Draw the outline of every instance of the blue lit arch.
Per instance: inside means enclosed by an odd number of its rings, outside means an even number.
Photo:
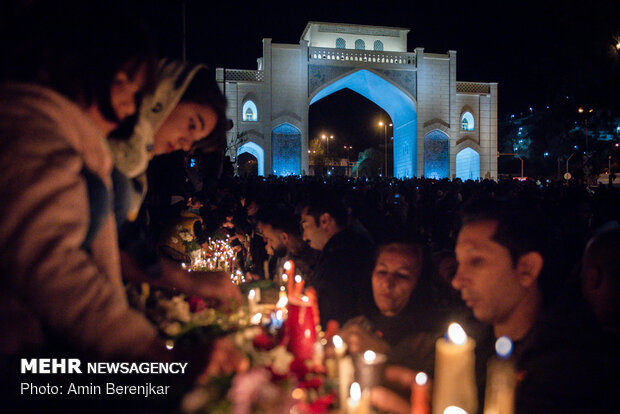
[[[433,130],[426,135],[424,139],[424,177],[429,178],[440,179],[449,177],[450,170],[449,153],[449,137],[443,132],[439,130]]]
[[[464,181],[467,180],[478,180],[480,177],[480,154],[473,149],[468,147],[458,152],[456,156],[456,177]]]
[[[257,159],[258,169],[258,176],[264,176],[264,150],[257,144],[253,142],[247,142],[240,147],[237,151],[237,157],[243,153],[248,153],[252,155]]]
[[[391,119],[394,126],[393,154],[394,164],[393,176],[400,178],[417,176],[417,115],[415,98],[405,91],[376,73],[365,69],[352,71],[319,89],[311,96],[310,105],[340,90],[347,88],[361,95],[365,98],[373,102],[387,112]]]
[[[252,100],[248,100],[243,104],[242,111],[242,118],[244,122],[254,122],[258,121],[258,112],[257,108],[255,104]]]
[[[272,130],[272,173],[279,176],[296,175],[301,174],[301,133],[299,129],[288,123],[283,123]]]

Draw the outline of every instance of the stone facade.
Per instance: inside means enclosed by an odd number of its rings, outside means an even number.
[[[263,39],[263,56],[258,59],[258,70],[217,69],[216,77],[229,102],[228,116],[235,125],[228,134],[230,156],[234,159],[242,152],[248,152],[258,159],[259,173],[282,175],[308,173],[308,109],[311,104],[343,88],[349,88],[374,102],[389,114],[394,125],[394,171],[390,173],[399,178],[425,175],[440,178],[454,178],[459,170],[459,178],[497,178],[497,83],[458,82],[456,78],[457,52],[452,50],[445,54],[426,53],[423,48],[416,48],[414,52],[407,52],[407,29],[356,25],[309,22],[298,44],[277,44],[268,39]],[[255,107],[258,114],[252,119],[253,109],[244,116],[244,109]]]

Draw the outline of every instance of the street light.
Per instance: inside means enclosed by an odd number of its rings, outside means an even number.
[[[387,128],[388,124],[383,122],[384,121],[380,121],[378,125],[381,127],[382,125],[384,128],[384,149],[385,165],[384,174],[386,178],[388,176],[387,167]],[[390,126],[394,125],[390,123],[389,126]]]
[[[587,116],[584,116],[585,126],[585,136],[586,151],[587,153],[589,149],[588,146],[589,139],[588,141],[588,120]],[[584,114],[585,112],[584,108],[579,106],[578,111],[579,114]],[[587,112],[590,114],[594,112],[594,109],[589,109]]]
[[[324,134],[321,136],[322,140],[326,141],[326,150],[325,155],[328,162],[328,168],[329,166],[329,140],[333,140],[335,136],[331,135],[327,136]]]

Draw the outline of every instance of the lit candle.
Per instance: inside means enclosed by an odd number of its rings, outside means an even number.
[[[304,281],[301,275],[296,275],[294,279],[295,283],[294,284],[294,292],[296,296],[298,296],[302,295],[305,282]]]
[[[283,267],[285,271],[285,273],[287,277],[287,291],[290,296],[294,293],[294,262],[290,260],[289,260],[284,263]]]
[[[302,360],[306,360],[312,358],[313,354],[313,346],[316,339],[316,330],[313,321],[313,310],[309,303],[308,297],[304,297],[306,301],[293,298],[290,298],[287,306],[288,316],[286,323],[286,330],[289,339],[288,348],[295,357]]]
[[[427,374],[423,372],[416,373],[415,379],[412,384],[411,399],[411,414],[430,414],[430,402],[428,378]]]
[[[257,305],[257,294],[255,289],[250,289],[249,293],[248,294],[248,300],[249,310],[251,314],[255,314],[256,313]]]
[[[334,346],[335,352],[338,358],[342,358],[345,354],[347,350],[347,345],[339,335],[334,335],[332,339]]]
[[[435,378],[433,390],[432,414],[442,414],[447,407],[452,406],[462,407],[467,411],[473,413],[477,411],[477,391],[475,379],[475,358],[474,353],[475,341],[467,336],[465,332],[459,324],[453,323],[448,328],[447,338],[439,338],[436,343],[435,372]]]
[[[352,382],[350,389],[350,398],[348,398],[346,407],[346,414],[369,414],[370,410],[370,402],[368,392],[363,393],[360,386],[357,382]]]
[[[509,360],[512,350],[512,342],[507,336],[503,336],[497,339],[495,346],[496,352],[496,357],[491,358],[488,364],[487,371],[487,380],[485,393],[484,414],[512,414],[514,411],[514,394],[516,383],[516,373],[513,363]]]
[[[341,411],[344,411],[347,403],[347,396],[349,392],[349,386],[353,383],[354,375],[354,368],[351,356],[345,356],[338,360],[339,389],[340,403]]]
[[[443,414],[467,414],[467,411],[466,411],[459,407],[455,406],[448,406],[443,412]]]
[[[387,359],[386,355],[382,354],[378,354],[371,350],[367,350],[362,354],[355,354],[355,361],[356,377],[360,384],[362,390],[366,390],[376,386],[380,385],[383,374],[385,363]]]

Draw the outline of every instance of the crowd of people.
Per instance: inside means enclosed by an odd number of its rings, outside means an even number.
[[[435,341],[443,336],[449,321],[459,321],[475,340],[478,389],[483,402],[485,368],[496,338],[507,335],[514,343],[513,359],[519,371],[516,412],[606,412],[620,384],[618,350],[620,311],[620,191],[608,185],[592,189],[575,182],[483,181],[330,177],[237,177],[221,174],[227,122],[226,102],[208,67],[166,59],[158,62],[147,30],[121,6],[72,3],[72,14],[50,2],[35,2],[19,12],[11,26],[21,43],[6,46],[0,91],[0,169],[0,261],[3,270],[0,309],[2,389],[17,391],[13,378],[23,357],[75,355],[104,360],[190,361],[191,373],[183,380],[190,382],[204,373],[233,372],[243,366],[243,357],[224,337],[207,346],[168,349],[153,323],[129,305],[123,283],[148,283],[226,302],[241,301],[241,294],[225,272],[187,272],[179,264],[188,258],[168,232],[181,228],[202,243],[214,235],[227,236],[237,255],[236,265],[250,279],[266,279],[280,285],[285,261],[293,259],[306,284],[316,290],[321,327],[330,335],[338,331],[354,353],[370,348],[387,355],[390,364],[402,367],[372,398],[375,406],[392,412],[409,412],[408,399],[397,389],[410,387],[411,372],[424,371],[433,377]],[[189,160],[200,156],[203,170],[197,174]]]

